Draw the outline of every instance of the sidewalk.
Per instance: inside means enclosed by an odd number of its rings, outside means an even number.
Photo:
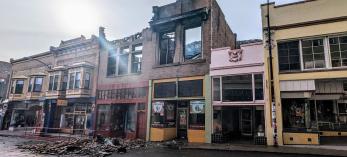
[[[232,151],[240,151],[253,152],[274,153],[292,154],[309,155],[314,155],[333,156],[346,157],[347,155],[347,146],[305,146],[301,145],[299,146],[295,145],[291,146],[284,146],[276,147],[268,146],[246,145],[242,145],[220,144],[187,144],[182,146],[181,145],[180,149],[192,149],[211,150]]]

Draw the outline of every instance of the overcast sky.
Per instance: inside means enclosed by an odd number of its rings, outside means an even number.
[[[89,38],[93,34],[98,35],[98,26],[105,26],[107,38],[111,40],[124,37],[141,31],[143,28],[148,27],[148,23],[152,16],[152,6],[158,5],[158,6],[176,1],[174,0],[0,0],[0,61],[8,61],[11,57],[16,59],[34,54],[48,51],[50,46],[58,46],[61,40],[66,40],[84,35]],[[238,34],[238,40],[261,38],[261,28],[260,5],[267,0],[217,0],[223,11],[232,30]],[[297,1],[299,0],[271,0],[276,2],[276,4],[280,4]]]

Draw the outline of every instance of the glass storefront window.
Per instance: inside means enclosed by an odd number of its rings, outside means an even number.
[[[190,106],[189,123],[189,127],[190,129],[194,129],[203,130],[205,127],[205,102],[203,101],[190,101]]]
[[[110,113],[111,109],[111,105],[98,105],[98,113],[97,118],[98,116],[97,123],[97,130],[109,130],[110,128],[110,120],[111,116]]]
[[[136,130],[136,106],[134,105],[130,105],[128,109],[127,116],[126,130],[130,132],[135,132]]]
[[[311,101],[304,99],[282,99],[283,124],[284,131],[308,132],[317,131],[317,124],[315,112],[315,106],[313,101]]]
[[[178,84],[178,96],[181,97],[199,97],[203,96],[203,80],[191,80],[187,81],[179,81]]]
[[[263,79],[263,75],[261,74],[256,74],[255,76],[254,74],[255,90],[255,100],[264,100],[264,90]]]
[[[157,98],[164,98],[175,97],[176,95],[176,82],[167,82],[165,83],[155,83],[154,86],[154,97]]]
[[[162,128],[163,127],[174,127],[176,124],[176,110],[175,103],[167,101],[168,102],[158,101],[152,103],[152,127]]]
[[[250,74],[248,75],[226,76],[222,78],[222,94],[223,100],[224,102],[239,101],[253,101],[252,79],[252,74]]]

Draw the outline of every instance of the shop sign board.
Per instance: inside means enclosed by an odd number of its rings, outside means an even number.
[[[68,106],[68,101],[64,99],[58,99],[57,102],[57,106]]]
[[[201,114],[205,113],[205,101],[190,101],[190,113],[193,114]]]

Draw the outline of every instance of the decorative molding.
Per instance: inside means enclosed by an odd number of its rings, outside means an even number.
[[[242,60],[243,52],[243,50],[242,49],[238,49],[236,50],[230,50],[228,51],[229,57],[229,61],[232,62],[238,62]]]

